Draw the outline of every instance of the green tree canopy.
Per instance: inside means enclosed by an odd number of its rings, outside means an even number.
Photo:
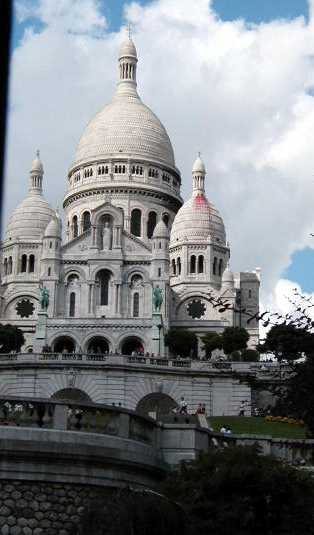
[[[184,512],[176,503],[171,501],[159,494],[151,492],[135,492],[128,489],[124,489],[120,491],[113,491],[111,498],[104,495],[104,499],[99,499],[88,506],[80,521],[78,527],[72,530],[71,535],[184,535],[188,535],[185,529],[185,516]]]
[[[231,447],[221,450],[214,450],[193,462],[184,464],[169,476],[163,486],[163,492],[170,498],[177,501],[188,515],[191,527],[190,533],[201,535],[296,535],[314,533],[314,483],[310,476],[267,456],[261,456],[254,447]]]
[[[239,327],[226,327],[222,334],[222,347],[225,354],[228,355],[235,351],[241,351],[242,349],[246,349],[248,340],[249,340],[249,335],[245,328]]]
[[[175,355],[179,355],[185,357],[195,357],[197,352],[197,338],[195,334],[189,330],[172,328],[166,333],[165,338],[165,345],[169,347],[170,351]]]
[[[215,332],[210,332],[208,333],[202,337],[202,341],[204,345],[203,348],[205,350],[206,358],[210,359],[212,355],[212,352],[217,349],[222,349],[222,339],[221,335]]]
[[[0,325],[0,353],[8,353],[12,351],[16,351],[19,352],[21,348],[25,341],[23,333],[20,329],[16,327],[9,324],[4,325]]]
[[[274,325],[268,332],[264,344],[259,348],[263,352],[269,352],[274,354],[279,361],[286,360],[291,362],[300,358],[304,354],[308,355],[314,353],[314,334],[303,328],[298,328],[291,324],[289,325]]]
[[[256,362],[259,360],[259,356],[260,356],[258,351],[251,349],[243,349],[241,352],[241,361],[246,362]]]

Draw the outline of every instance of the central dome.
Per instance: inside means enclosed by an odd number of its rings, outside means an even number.
[[[175,168],[174,153],[168,134],[162,124],[156,116],[138,97],[131,95],[118,95],[91,120],[81,138],[77,150],[75,160],[77,164],[89,161],[98,160],[103,158],[132,156],[132,158],[136,158],[153,161],[172,168]]]
[[[121,45],[119,57],[120,76],[116,93],[111,103],[105,106],[88,124],[79,142],[75,158],[75,166],[96,161],[110,159],[129,158],[147,161],[165,166],[175,170],[174,152],[168,135],[163,125],[157,117],[141,100],[137,92],[136,75],[137,54],[133,40],[129,39]]]

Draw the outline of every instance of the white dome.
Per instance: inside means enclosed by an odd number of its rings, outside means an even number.
[[[223,221],[218,211],[211,202],[208,201],[204,193],[197,193],[188,200],[179,210],[174,220],[171,231],[170,242],[170,246],[174,246],[180,242],[191,241],[205,241],[210,238],[214,241],[218,241],[224,245],[226,242],[226,235]]]
[[[136,48],[132,39],[129,38],[123,42],[120,48],[119,55],[119,59],[123,57],[133,57],[137,58],[137,53]]]
[[[48,224],[51,218],[55,216],[55,211],[41,195],[31,192],[13,212],[9,220],[6,231],[6,239],[23,239],[34,240],[41,239]]]
[[[234,280],[234,276],[232,272],[232,270],[231,272],[228,264],[227,266],[223,273],[222,278],[222,283],[232,283],[233,285]]]
[[[198,156],[193,164],[192,173],[198,173],[205,174],[206,172],[205,165],[203,161],[200,156]]]
[[[167,226],[163,220],[160,220],[155,227],[152,238],[169,238],[169,231]]]
[[[56,237],[60,238],[61,236],[62,229],[61,224],[61,220],[59,216],[55,213],[54,217],[51,219],[46,228],[44,235],[46,237]]]
[[[79,142],[75,158],[75,164],[85,161],[90,161],[113,157],[129,157],[153,161],[173,168],[175,167],[174,154],[172,146],[166,130],[153,112],[137,97],[130,95],[117,95],[110,104],[104,107],[89,123]]]

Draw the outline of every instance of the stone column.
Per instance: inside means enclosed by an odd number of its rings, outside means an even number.
[[[160,312],[153,312],[152,317],[152,352],[156,355],[164,355],[164,348],[163,331],[163,327],[162,316]]]
[[[33,353],[42,352],[42,348],[47,344],[47,320],[48,316],[47,311],[42,310],[38,312],[38,319],[37,319],[35,335],[33,341]]]

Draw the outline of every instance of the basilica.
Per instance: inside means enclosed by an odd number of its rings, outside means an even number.
[[[138,353],[168,356],[169,352],[164,343],[164,335],[171,328],[184,328],[195,332],[199,340],[199,357],[202,353],[201,337],[209,331],[221,332],[227,326],[243,326],[249,330],[251,347],[258,342],[258,325],[256,321],[247,322],[248,316],[239,312],[244,309],[254,315],[259,309],[260,271],[234,273],[229,269],[230,250],[222,217],[205,193],[206,169],[200,155],[196,157],[190,177],[183,178],[191,183],[191,197],[184,203],[180,194],[182,177],[176,165],[171,142],[163,125],[153,112],[143,103],[137,91],[137,50],[129,37],[121,46],[118,61],[118,84],[112,100],[89,122],[79,141],[73,163],[69,169],[63,206],[63,217],[43,198],[44,168],[38,152],[31,166],[28,195],[11,215],[1,247],[1,263],[0,322],[14,324],[23,330],[26,341],[24,351],[40,352],[45,345],[56,353],[116,353],[128,355]],[[222,312],[212,304],[211,296],[222,297],[235,306]],[[44,289],[50,300],[46,310],[41,310],[40,289]],[[157,288],[161,299],[159,310],[153,306],[153,294]]]

